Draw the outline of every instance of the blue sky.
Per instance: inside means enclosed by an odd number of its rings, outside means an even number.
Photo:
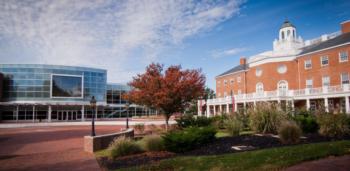
[[[162,63],[167,66],[180,64],[185,68],[201,68],[207,77],[207,85],[215,89],[215,76],[237,65],[241,56],[247,57],[268,50],[272,50],[272,42],[277,36],[278,29],[286,18],[297,27],[297,32],[304,40],[315,38],[323,34],[339,31],[341,21],[350,20],[350,1],[333,0],[329,1],[314,0],[276,1],[271,0],[263,1],[242,1],[238,0],[228,1],[187,1],[183,0],[171,1],[142,0],[138,1],[126,0],[114,1],[110,0],[100,1],[89,0],[83,1],[62,0],[58,1],[40,0],[31,3],[13,0],[13,1],[0,1],[0,63],[35,63],[88,66],[108,69],[108,81],[124,83],[130,81],[132,76],[144,71],[145,66],[152,62]]]

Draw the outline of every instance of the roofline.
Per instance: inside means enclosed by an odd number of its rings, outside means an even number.
[[[335,48],[343,46],[348,45],[350,44],[350,42],[346,42],[348,43],[344,43],[339,45],[333,46],[326,48],[318,50],[303,54],[300,54],[296,56],[298,58],[303,56],[308,55],[319,52],[327,50],[334,48]]]
[[[249,71],[246,69],[238,71],[237,71],[226,74],[217,76],[215,78],[221,77],[229,75],[238,73],[246,71]]]
[[[107,74],[107,69],[98,68],[94,67],[83,66],[69,65],[64,65],[48,64],[36,64],[32,63],[34,64],[26,63],[28,64],[20,63],[0,63],[0,68],[3,64],[4,66],[9,65],[7,66],[14,65],[18,65],[15,67],[20,66],[27,66],[33,68],[42,68],[38,66],[41,66],[46,67],[44,66],[51,67],[63,67],[70,68],[70,69],[77,68],[83,70],[95,70],[101,72],[106,72]],[[58,68],[60,69],[62,69],[60,68]],[[65,68],[62,68],[63,69]]]
[[[259,59],[259,60],[247,63],[248,65],[253,64],[257,62],[259,62],[267,59],[276,58],[276,57],[265,57],[267,58]],[[278,59],[279,58],[286,58],[293,57],[297,57],[297,54],[293,55],[287,56],[277,56]]]
[[[349,22],[350,22],[350,20],[347,20],[342,22],[339,24],[343,24]]]

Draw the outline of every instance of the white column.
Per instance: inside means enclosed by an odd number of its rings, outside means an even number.
[[[226,104],[226,113],[229,114],[230,113],[229,109],[229,105],[231,104]]]
[[[50,104],[48,107],[48,122],[51,122],[51,115],[52,111],[51,106]]]
[[[234,103],[235,107],[234,112],[237,112],[238,111],[237,107],[238,109],[238,106],[236,102],[235,101],[235,105]]]
[[[214,109],[213,111],[214,113],[214,117],[216,114],[216,105],[213,105]]]
[[[19,108],[19,106],[17,104],[16,111],[16,122],[18,122]]]
[[[210,117],[210,105],[208,104],[206,104],[206,113],[207,117]]]
[[[66,121],[68,121],[68,111],[65,111],[66,115]]]
[[[291,100],[291,106],[293,111],[294,111],[295,105],[294,104],[294,100]]]
[[[35,106],[33,104],[33,111],[32,116],[33,118],[32,119],[34,123],[35,121]]]
[[[84,106],[83,104],[81,111],[81,121],[85,121],[85,113],[84,115],[85,111]]]
[[[243,105],[244,113],[246,113],[246,102],[244,102]]]
[[[324,104],[326,113],[327,112],[329,112],[329,109],[328,98],[324,98]]]
[[[254,109],[256,109],[256,101],[254,101],[254,105],[253,103],[254,106]]]
[[[345,99],[346,113],[349,114],[350,114],[350,109],[349,98],[350,96],[346,96]]]
[[[223,113],[222,108],[222,104],[220,104],[219,109],[221,115]]]
[[[306,99],[306,106],[307,110],[310,110],[310,99]]]
[[[202,115],[201,106],[201,104],[202,100],[198,100],[197,103],[197,115],[200,116]]]

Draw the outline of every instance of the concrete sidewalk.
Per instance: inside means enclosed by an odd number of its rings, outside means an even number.
[[[91,125],[91,121],[86,121],[82,122],[79,121],[75,122],[55,122],[47,123],[49,122],[35,123],[0,123],[0,128],[16,128],[35,127],[42,127],[61,126],[87,126]],[[163,119],[162,121],[158,120],[153,120],[155,121],[150,120],[138,121],[132,121],[132,120],[128,122],[130,125],[141,124],[149,125],[153,124],[156,125],[160,125],[165,124],[165,121]],[[115,125],[120,126],[124,126],[126,123],[126,121],[120,120],[116,121],[97,121],[96,120],[95,125],[103,125],[108,126],[108,125],[112,126]],[[170,123],[168,124],[174,124],[177,122],[172,120],[168,122]]]

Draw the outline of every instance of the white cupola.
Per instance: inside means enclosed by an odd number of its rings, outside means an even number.
[[[301,37],[297,37],[296,27],[291,23],[287,20],[282,24],[282,25],[280,29],[279,30],[279,39],[277,40],[275,39],[273,43],[273,47],[274,51],[289,50],[295,50],[300,48],[303,47],[303,41]]]

